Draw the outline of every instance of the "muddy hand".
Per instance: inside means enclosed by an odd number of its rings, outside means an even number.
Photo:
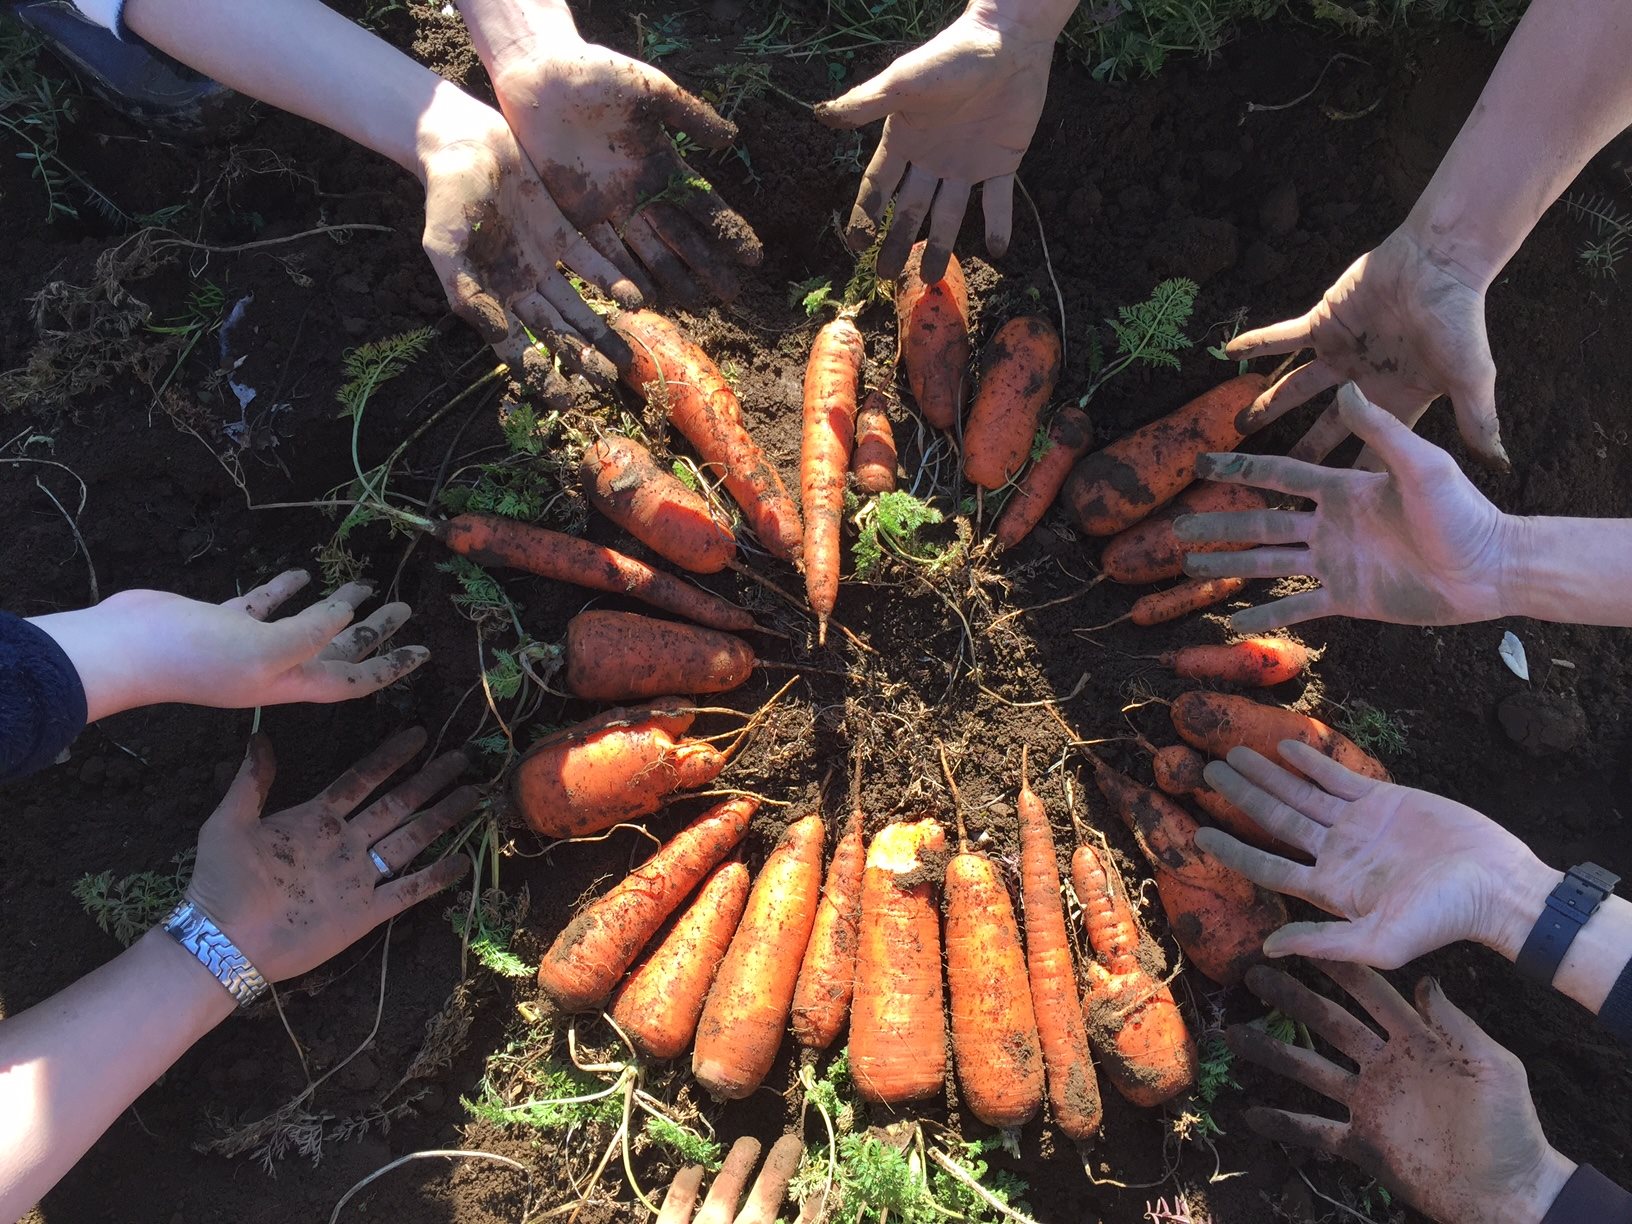
[[[1412,427],[1440,394],[1450,397],[1461,434],[1475,457],[1489,466],[1505,470],[1511,465],[1500,438],[1495,399],[1496,373],[1485,326],[1485,290],[1402,228],[1352,265],[1307,315],[1239,335],[1226,346],[1229,357],[1243,359],[1284,354],[1312,346],[1314,359],[1297,366],[1262,394],[1252,409],[1255,430],[1315,396],[1345,381],[1355,381],[1367,397]],[[1322,458],[1350,432],[1334,408],[1326,411],[1291,453],[1300,458]]]
[[[1386,1033],[1382,1037],[1348,1010],[1264,965],[1249,971],[1245,982],[1259,997],[1317,1035],[1358,1068],[1356,1072],[1316,1052],[1271,1038],[1260,1026],[1235,1025],[1226,1032],[1231,1050],[1348,1108],[1349,1122],[1255,1106],[1246,1112],[1248,1126],[1266,1139],[1342,1157],[1357,1165],[1425,1215],[1444,1224],[1541,1220],[1576,1166],[1550,1146],[1539,1123],[1522,1063],[1447,999],[1435,980],[1423,977],[1416,986],[1414,1007],[1373,970],[1335,962],[1317,962],[1322,971],[1361,1005]]]
[[[790,1183],[799,1166],[804,1146],[798,1135],[783,1135],[772,1147],[745,1203],[737,1210],[760,1150],[760,1142],[748,1135],[738,1139],[728,1153],[700,1210],[693,1219],[692,1212],[705,1170],[700,1166],[689,1166],[678,1173],[665,1196],[656,1224],[761,1224],[776,1224]]]
[[[1503,584],[1515,553],[1516,520],[1501,513],[1472,485],[1449,454],[1420,437],[1346,384],[1337,399],[1340,427],[1359,435],[1387,466],[1384,472],[1331,469],[1283,456],[1203,455],[1196,468],[1204,478],[1266,488],[1316,501],[1313,511],[1268,510],[1179,516],[1173,527],[1180,540],[1229,542],[1262,546],[1238,552],[1192,553],[1186,558],[1185,573],[1197,578],[1313,576],[1322,587],[1235,614],[1230,623],[1239,632],[1257,632],[1333,614],[1416,626],[1458,624],[1501,617],[1509,595]]]

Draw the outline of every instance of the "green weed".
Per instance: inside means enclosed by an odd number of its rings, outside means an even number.
[[[1194,345],[1183,329],[1191,317],[1198,288],[1195,282],[1185,278],[1173,278],[1159,283],[1146,301],[1133,306],[1119,306],[1116,318],[1104,320],[1115,341],[1114,354],[1107,360],[1102,342],[1096,330],[1088,332],[1090,381],[1087,389],[1079,399],[1079,406],[1085,406],[1108,381],[1132,366],[1177,369],[1181,365],[1177,354]]]
[[[189,847],[175,856],[170,871],[143,871],[116,878],[111,871],[84,875],[72,885],[72,892],[86,912],[104,932],[112,935],[122,944],[129,945],[164,918],[183,897],[192,874],[195,850]]]
[[[796,305],[801,306],[807,317],[815,317],[824,309],[830,306],[837,307],[838,303],[832,300],[833,292],[831,278],[817,276],[805,281],[790,284],[788,300],[790,306]]]
[[[644,1129],[647,1136],[670,1151],[683,1164],[699,1164],[710,1170],[719,1169],[722,1159],[722,1148],[718,1142],[670,1119],[654,1113],[647,1116]]]
[[[598,1077],[553,1058],[526,1058],[525,1043],[511,1043],[505,1050],[491,1057],[476,1099],[461,1097],[461,1102],[471,1115],[499,1126],[521,1126],[551,1131],[591,1123],[616,1123],[623,1114],[623,1103],[616,1094],[608,1094]],[[499,1068],[515,1069],[525,1059],[526,1096],[508,1102],[495,1084],[494,1075]]]
[[[1368,753],[1381,758],[1396,756],[1404,752],[1409,744],[1408,736],[1409,724],[1403,715],[1381,709],[1361,699],[1355,699],[1340,707],[1339,729]]]
[[[854,551],[856,579],[864,580],[874,572],[887,555],[915,565],[936,568],[948,559],[956,546],[936,544],[922,539],[922,529],[944,522],[944,516],[940,510],[904,491],[893,491],[877,495],[854,511],[852,521],[859,531]],[[847,496],[847,506],[854,503]]]
[[[1211,1105],[1225,1089],[1240,1091],[1241,1086],[1232,1076],[1234,1056],[1221,1034],[1215,1034],[1204,1041],[1199,1052],[1199,1058],[1196,1094],[1204,1103]]]
[[[509,949],[516,928],[525,918],[529,908],[528,896],[524,886],[514,897],[497,888],[487,889],[477,901],[472,912],[470,892],[463,893],[445,912],[444,916],[478,962],[500,976],[522,979],[535,977],[538,967],[524,962]]]
[[[1586,222],[1595,237],[1583,244],[1577,255],[1586,270],[1597,276],[1612,277],[1617,275],[1619,262],[1632,242],[1632,214],[1606,194],[1572,192],[1565,197],[1564,203],[1568,214]]]

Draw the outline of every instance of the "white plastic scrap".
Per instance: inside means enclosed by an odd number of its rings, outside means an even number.
[[[1528,682],[1530,678],[1525,648],[1520,640],[1510,631],[1506,631],[1503,636],[1499,649],[1500,656],[1505,665],[1520,679]]]

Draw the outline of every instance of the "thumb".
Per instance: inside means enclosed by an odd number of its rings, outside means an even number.
[[[1354,382],[1343,384],[1337,393],[1336,405],[1341,421],[1379,457],[1390,471],[1409,478],[1424,474],[1425,465],[1436,462],[1445,452],[1417,435],[1396,416],[1368,400]]]
[[[1486,361],[1476,377],[1451,387],[1450,397],[1460,433],[1471,452],[1481,464],[1494,470],[1505,472],[1511,470],[1511,462],[1500,437],[1500,426],[1496,408],[1495,387],[1496,370],[1493,363]]]
[[[827,126],[845,129],[857,128],[886,117],[899,110],[914,92],[912,55],[899,58],[883,71],[837,98],[816,105],[814,111],[816,118]]]
[[[1428,1027],[1455,1049],[1465,1054],[1478,1055],[1485,1053],[1493,1041],[1473,1020],[1447,997],[1436,978],[1426,976],[1418,981],[1415,991],[1415,1002]]]
[[[244,759],[227,792],[211,819],[241,826],[252,826],[259,821],[277,771],[275,754],[269,737],[257,731],[249,740]]]

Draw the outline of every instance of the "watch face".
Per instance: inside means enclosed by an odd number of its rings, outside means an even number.
[[[1588,862],[1579,865],[1571,869],[1568,874],[1574,876],[1588,884],[1607,893],[1613,892],[1621,878],[1598,865]]]

